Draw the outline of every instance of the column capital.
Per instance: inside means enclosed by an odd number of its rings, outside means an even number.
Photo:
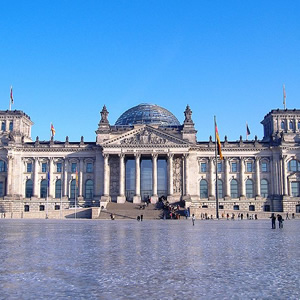
[[[121,158],[119,159],[125,158],[125,153],[118,153],[118,156]]]
[[[109,158],[109,154],[108,153],[104,153],[103,156],[106,160],[107,159]]]
[[[169,159],[173,159],[174,155],[174,153],[168,153],[167,155]]]
[[[140,159],[141,157],[141,153],[134,153],[134,156],[137,158],[135,159]]]
[[[151,154],[152,158],[157,159],[158,157],[158,153],[153,153]]]

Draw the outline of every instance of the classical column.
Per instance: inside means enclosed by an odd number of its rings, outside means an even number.
[[[153,186],[153,190],[152,194],[153,194],[151,198],[151,203],[156,203],[158,200],[158,193],[157,188],[158,190],[157,173],[157,162],[158,154],[154,153],[152,155],[152,170]]]
[[[53,174],[54,168],[53,159],[51,156],[49,159],[49,178],[50,178],[48,186],[49,186],[49,190],[48,195],[50,197],[54,197],[54,185]]]
[[[214,158],[210,157],[207,159],[209,160],[208,164],[209,170],[209,180],[208,184],[209,190],[209,199],[213,200],[215,197],[215,193],[214,178],[213,176],[214,172],[214,166],[213,159]]]
[[[189,154],[184,154],[185,176],[185,196],[189,196],[189,178],[188,174],[189,170]]]
[[[119,155],[120,160],[119,165],[120,170],[119,175],[120,175],[119,182],[119,195],[117,198],[117,203],[125,203],[126,199],[125,192],[125,154],[121,153]]]
[[[174,154],[170,153],[168,155],[168,200],[172,200],[170,201],[173,202],[172,199],[173,201],[173,160]]]
[[[245,160],[242,156],[240,159],[240,199],[245,199],[245,166],[244,162],[245,164]]]
[[[7,196],[12,196],[13,192],[12,187],[12,180],[13,176],[12,172],[13,168],[12,169],[13,159],[14,159],[12,155],[8,155],[7,165],[7,183],[6,192]]]
[[[255,160],[255,173],[256,181],[255,185],[256,189],[256,197],[258,200],[261,196],[260,181],[260,161],[259,157],[256,157]]]
[[[286,173],[287,175],[287,166],[286,161],[287,155],[282,155],[280,159],[281,160],[282,170],[282,180],[283,192],[283,196],[288,196],[288,183]]]
[[[65,198],[68,194],[68,161],[69,160],[65,159],[64,164],[64,190],[63,195]]]
[[[135,170],[136,175],[135,188],[135,196],[133,198],[133,203],[141,203],[140,186],[140,162],[141,154],[135,154],[136,169]]]
[[[224,158],[225,170],[225,200],[230,198],[230,186],[229,177],[230,169],[229,160],[228,158]]]
[[[33,190],[33,196],[35,197],[39,197],[39,193],[38,178],[39,159],[36,157],[34,161],[34,173]]]

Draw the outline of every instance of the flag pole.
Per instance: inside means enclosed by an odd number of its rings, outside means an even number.
[[[286,95],[285,86],[283,83],[283,99],[284,111],[286,108]]]
[[[217,166],[218,168],[217,151],[217,144],[216,121],[216,116],[214,116],[214,120],[215,134],[215,165],[216,183],[215,187],[216,201],[216,218],[219,219],[219,215],[218,192],[218,173]]]

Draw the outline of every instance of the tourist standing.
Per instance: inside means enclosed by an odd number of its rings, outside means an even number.
[[[196,215],[192,214],[192,223],[194,227],[195,221],[195,216]]]
[[[291,219],[289,217],[289,213],[287,211],[286,216],[286,220],[287,220]]]
[[[277,218],[279,226],[279,228],[283,228],[283,219],[281,215],[279,214],[278,213]]]
[[[276,229],[276,217],[274,213],[272,213],[271,217],[270,217],[272,225],[272,229]]]

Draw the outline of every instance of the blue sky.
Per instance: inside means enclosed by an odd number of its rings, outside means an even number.
[[[13,85],[15,102],[12,109],[22,110],[30,116],[33,121],[32,138],[39,136],[40,140],[49,140],[51,121],[56,129],[55,139],[64,140],[67,134],[71,141],[79,141],[82,135],[86,141],[94,141],[102,107],[106,105],[109,112],[109,120],[112,125],[124,111],[140,103],[153,103],[168,109],[183,123],[185,106],[189,104],[193,112],[192,118],[198,131],[198,141],[204,141],[214,134],[213,119],[216,114],[221,140],[227,135],[229,140],[238,140],[241,134],[245,138],[245,123],[248,122],[251,133],[249,139],[262,138],[263,132],[260,122],[271,109],[283,108],[282,84],[286,86],[287,108],[299,108],[300,90],[300,1],[186,1],[148,0],[106,1],[74,0],[28,1],[0,0],[0,97],[2,110],[9,109],[9,86]]]

